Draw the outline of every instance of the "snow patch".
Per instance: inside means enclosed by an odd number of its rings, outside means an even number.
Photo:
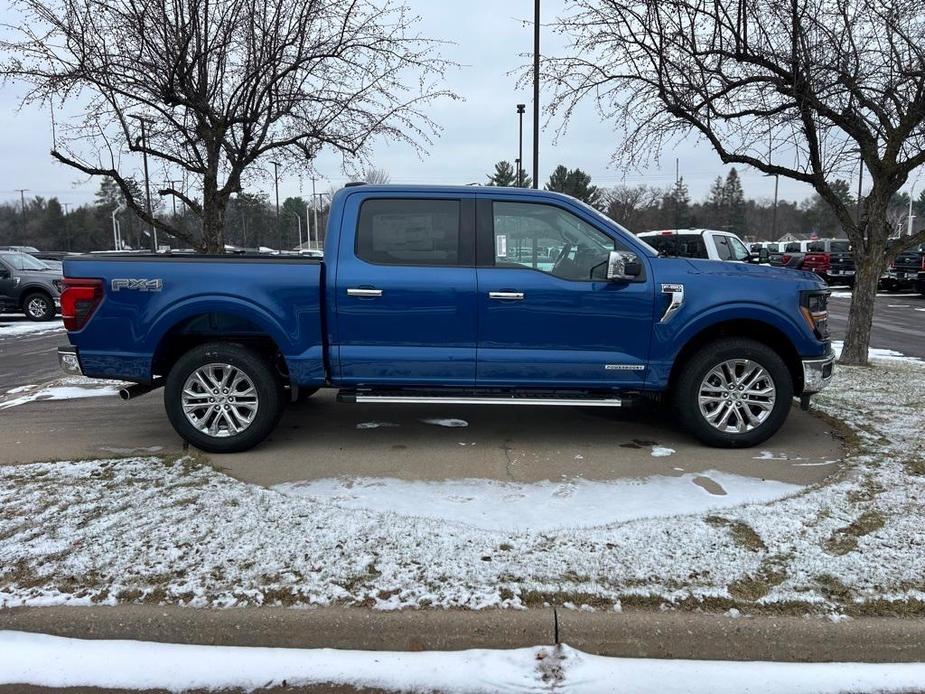
[[[390,478],[332,478],[279,484],[272,488],[284,495],[328,502],[344,509],[358,509],[459,523],[495,531],[527,530],[539,532],[565,528],[593,527],[643,518],[665,517],[697,513],[749,503],[765,502],[794,494],[803,488],[797,485],[712,471],[696,475],[660,476],[612,481],[596,481],[581,479],[527,483],[477,479],[427,481]],[[702,486],[700,479],[707,476],[727,493],[721,497]]]
[[[449,418],[446,419],[434,418],[420,420],[424,423],[442,427],[457,428],[468,427],[468,422],[464,420]]]
[[[416,652],[216,646],[130,641],[78,639],[0,630],[0,684],[25,684],[57,688],[76,687],[182,690],[239,688],[250,691],[263,687],[324,685],[328,684],[395,691],[441,691],[449,694],[483,692],[562,692],[566,694],[588,694],[611,690],[619,682],[621,691],[643,694],[730,694],[753,690],[756,682],[764,692],[797,692],[805,694],[834,694],[838,692],[894,692],[918,690],[925,679],[925,663],[795,663],[617,658],[591,655],[564,645],[500,650],[482,649]]]
[[[901,361],[913,363],[923,363],[918,357],[910,357],[896,350],[877,348],[869,348],[868,354],[870,359],[878,359],[890,361]],[[844,345],[843,341],[833,341],[832,346],[837,359],[840,357]]]
[[[651,457],[666,457],[674,454],[677,450],[670,448],[656,445],[651,447]]]
[[[36,322],[24,320],[20,315],[20,320],[9,320],[9,316],[5,317],[0,317],[0,339],[30,335],[41,335],[64,331],[63,321],[58,320],[52,321],[36,321]]]
[[[389,422],[365,422],[356,424],[356,429],[361,430],[371,429],[386,428],[395,428],[399,426],[398,424]]]
[[[70,386],[52,386],[0,403],[0,410],[7,409],[35,401],[77,399],[84,398],[117,395],[119,388],[110,385],[90,387]]]

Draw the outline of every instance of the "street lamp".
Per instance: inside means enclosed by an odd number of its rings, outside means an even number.
[[[915,189],[920,177],[920,175],[912,185],[910,190],[909,197],[908,217],[907,224],[907,235],[911,237],[913,230],[913,222],[915,215],[912,214],[913,207],[914,193]]]
[[[524,180],[523,179],[523,118],[525,111],[525,104],[517,104],[516,107],[519,118],[519,141],[518,148],[517,171],[517,181],[518,187],[523,187]]]
[[[146,124],[153,122],[144,116],[134,115],[128,116],[140,122],[141,130],[141,143],[143,158],[143,162],[145,181],[147,214],[150,220],[151,236],[154,253],[158,251],[157,232],[153,220],[147,152]]]
[[[301,221],[301,217],[297,213],[290,211],[291,214],[297,219],[298,237],[298,244],[299,250],[301,250],[302,240]]]
[[[775,178],[774,195],[774,199],[772,215],[772,236],[773,240],[777,240],[777,232],[776,234],[777,225],[778,192],[779,175],[777,174],[765,174],[765,177],[769,177],[773,176]]]
[[[534,35],[533,88],[533,189],[538,188],[539,172],[539,75],[540,33],[540,0],[535,0],[534,13]]]
[[[282,231],[280,223],[279,201],[278,180],[278,171],[279,163],[275,161],[270,162],[274,167],[275,198],[276,207],[275,208],[276,221],[276,225],[278,233],[278,248],[282,250]]]

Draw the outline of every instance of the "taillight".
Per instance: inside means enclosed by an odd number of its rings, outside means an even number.
[[[64,278],[63,282],[64,290],[61,295],[61,312],[65,328],[69,331],[76,331],[81,329],[89,319],[103,298],[103,281],[99,279],[88,279]]]
[[[783,254],[781,260],[783,264],[788,264],[790,260],[791,256],[788,254]]]

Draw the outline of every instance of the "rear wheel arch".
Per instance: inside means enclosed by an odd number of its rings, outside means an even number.
[[[669,391],[673,391],[685,364],[689,362],[703,346],[720,339],[736,337],[753,339],[766,345],[776,352],[785,363],[790,373],[795,394],[801,394],[803,387],[803,375],[802,360],[796,348],[784,332],[769,323],[752,319],[733,319],[719,322],[703,328],[687,341],[675,357],[669,377]]]
[[[159,339],[152,358],[152,376],[166,376],[177,361],[194,348],[209,343],[231,343],[243,346],[259,354],[273,366],[282,380],[288,381],[288,370],[282,349],[276,338],[250,317],[233,311],[206,311],[188,316],[176,322],[164,332]]]

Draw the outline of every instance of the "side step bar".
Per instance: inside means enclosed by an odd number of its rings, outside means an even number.
[[[623,403],[622,399],[611,397],[591,397],[583,398],[555,397],[507,396],[500,395],[486,396],[447,395],[383,394],[356,392],[341,393],[337,396],[339,400],[360,403],[416,404],[455,404],[478,405],[519,405],[542,406],[577,406],[620,407]]]

